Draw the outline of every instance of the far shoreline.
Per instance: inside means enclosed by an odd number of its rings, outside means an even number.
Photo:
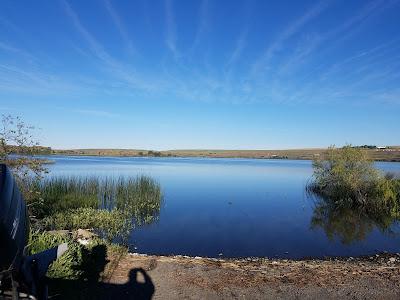
[[[145,150],[123,149],[82,149],[60,150],[53,150],[49,153],[42,153],[42,155],[51,155],[74,156],[111,157],[142,157],[179,158],[211,158],[266,159],[299,160],[312,160],[322,155],[326,152],[327,148],[315,148],[313,149],[300,149],[278,150],[169,150],[161,151]],[[395,162],[400,162],[400,146],[393,146],[382,149],[363,149],[372,161]]]

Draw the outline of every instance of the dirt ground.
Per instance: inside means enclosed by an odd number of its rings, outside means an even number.
[[[339,299],[400,299],[400,254],[394,255],[376,255],[371,257],[342,259],[320,260],[278,260],[256,259],[230,260],[181,257],[144,256],[130,254],[117,258],[111,258],[102,279],[103,285],[100,298],[124,299]]]

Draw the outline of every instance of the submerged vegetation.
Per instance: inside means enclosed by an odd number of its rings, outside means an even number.
[[[375,227],[384,232],[390,231],[391,224],[400,219],[400,179],[391,174],[383,174],[378,171],[362,150],[349,146],[338,149],[331,146],[325,157],[316,159],[313,163],[314,173],[313,180],[307,187],[307,191],[317,197],[313,217],[311,223],[312,228],[319,227],[323,228],[328,237],[339,236],[343,243],[349,243],[353,241],[361,240]]]

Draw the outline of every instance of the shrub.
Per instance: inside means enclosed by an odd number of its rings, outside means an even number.
[[[368,160],[365,154],[362,150],[354,148],[350,146],[346,146],[339,149],[331,147],[323,158],[317,158],[313,161],[314,175],[314,181],[307,187],[312,191],[328,197],[333,200],[338,202],[342,201],[351,202],[365,203],[369,195],[379,179],[379,173],[374,167],[371,161]]]
[[[371,210],[378,211],[384,210],[396,219],[400,219],[400,180],[396,178],[389,179],[385,177],[386,178],[380,178],[376,184],[374,188],[373,194],[372,198],[376,200],[370,202]]]
[[[34,204],[38,194],[38,190],[34,189],[35,185],[29,185],[30,182],[38,182],[42,179],[42,175],[47,172],[42,159],[35,158],[34,155],[40,153],[43,149],[35,139],[34,137],[34,127],[25,123],[20,117],[14,117],[10,115],[2,115],[0,127],[0,163],[4,163],[10,167],[13,173],[26,202],[29,204],[28,209],[31,214],[31,205]]]
[[[336,208],[348,208],[361,210],[367,214],[370,219],[374,220],[377,218],[382,221],[400,218],[400,180],[393,175],[389,174],[383,176],[378,170],[374,168],[373,163],[367,159],[364,152],[360,149],[349,146],[338,149],[331,147],[322,159],[317,158],[313,163],[314,173],[312,182],[307,186],[307,190],[320,196],[332,206]]]
[[[107,257],[107,252],[110,251],[111,255],[118,254],[122,255],[126,253],[126,248],[121,246],[111,245],[98,238],[94,238],[89,244],[84,246],[73,239],[71,235],[49,232],[31,232],[30,234],[29,245],[30,254],[34,254],[39,252],[56,246],[67,241],[68,245],[68,250],[59,258],[51,264],[46,275],[50,278],[55,279],[59,278],[66,279],[79,279],[87,281],[97,281],[105,270],[105,267],[108,262]]]
[[[48,270],[47,275],[51,278],[58,278],[75,279],[79,278],[83,275],[83,271],[81,267],[83,261],[82,254],[83,246],[73,240],[71,236],[57,233],[41,232],[30,232],[29,243],[30,254],[34,254],[59,245],[59,244],[67,242],[68,244],[68,248],[67,252],[54,262],[51,265]]]

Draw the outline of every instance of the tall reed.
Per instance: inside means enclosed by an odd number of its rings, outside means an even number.
[[[82,177],[72,176],[70,177],[49,177],[45,179],[38,184],[37,189],[39,191],[34,209],[34,215],[40,225],[48,229],[65,229],[84,228],[92,224],[100,224],[98,229],[104,230],[107,225],[107,221],[100,220],[112,220],[116,216],[120,219],[115,221],[116,224],[128,223],[120,220],[124,216],[132,226],[149,223],[158,217],[162,201],[162,196],[160,184],[153,179],[147,176],[111,178],[113,177]],[[110,223],[111,231],[114,232],[115,226]],[[67,228],[60,228],[63,226]]]

